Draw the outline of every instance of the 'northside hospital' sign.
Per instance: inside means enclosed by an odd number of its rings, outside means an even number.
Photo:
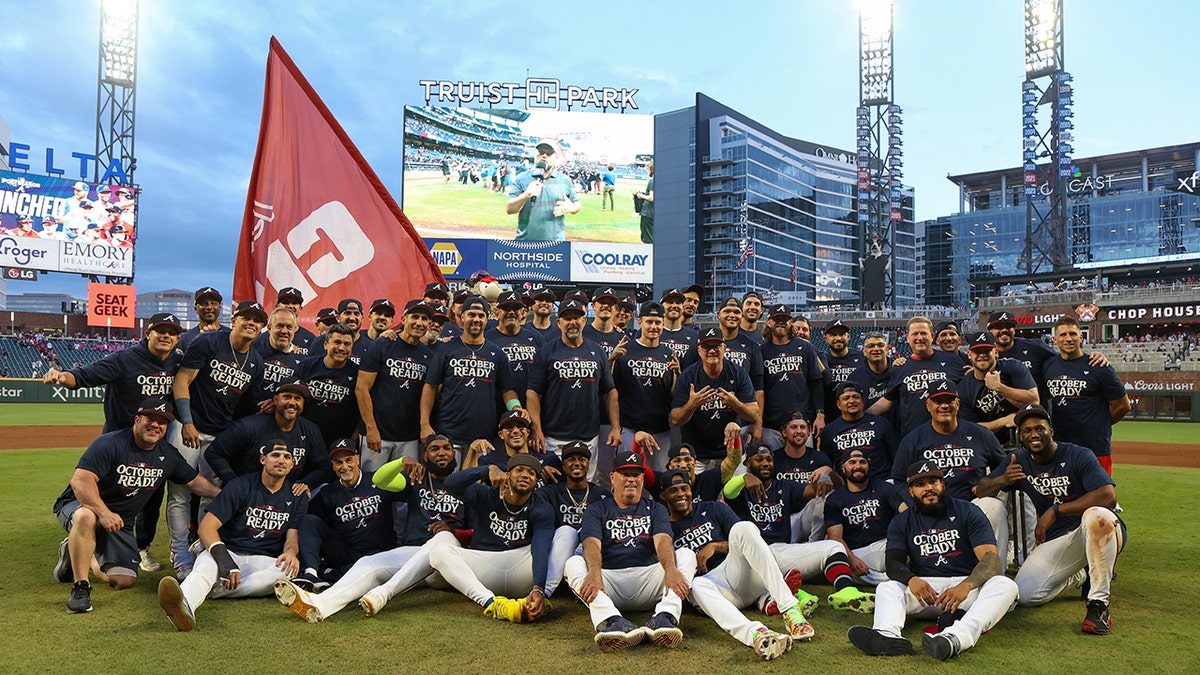
[[[418,84],[423,87],[425,104],[457,105],[472,104],[491,106],[513,106],[522,101],[526,110],[571,110],[575,107],[596,109],[606,112],[612,110],[623,112],[639,109],[634,99],[639,90],[607,87],[585,87],[563,84],[560,80],[551,78],[526,78],[523,83],[482,82],[434,80],[420,80]]]

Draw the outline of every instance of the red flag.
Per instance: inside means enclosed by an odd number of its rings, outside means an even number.
[[[445,280],[420,236],[370,166],[276,39],[272,36],[268,58],[262,118],[235,269],[234,300],[255,299],[265,303],[273,302],[279,289],[293,286],[301,291],[305,300],[304,323],[311,325],[319,308],[336,306],[343,298],[356,298],[366,305],[377,298],[387,298],[400,305],[412,298],[420,298],[427,283]]]
[[[797,261],[795,258],[791,269],[790,282],[794,285],[796,281],[797,267]]]

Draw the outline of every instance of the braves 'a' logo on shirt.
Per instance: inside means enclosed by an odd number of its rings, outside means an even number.
[[[957,529],[939,529],[935,528],[916,534],[911,541],[920,558],[939,558],[934,565],[943,565],[943,556],[959,556],[958,546],[962,533]]]
[[[481,381],[485,383],[491,383],[495,377],[496,363],[492,361],[476,357],[473,353],[467,356],[450,359],[448,363],[448,372],[451,377],[467,381],[466,386],[474,386],[476,381]]]
[[[500,346],[509,361],[513,370],[518,371],[524,370],[526,366],[532,363],[538,351],[537,345],[531,342],[527,343],[510,342]]]
[[[358,528],[366,527],[366,521],[380,516],[382,501],[382,496],[377,495],[355,496],[349,501],[335,508],[334,514],[342,523],[347,524],[358,520]]]
[[[428,365],[422,361],[417,361],[407,358],[392,358],[386,359],[384,366],[389,377],[401,381],[399,385],[402,388],[408,388],[413,383],[423,382]]]
[[[637,542],[650,539],[651,535],[652,517],[648,515],[623,515],[606,521],[605,526],[611,540],[614,544],[629,547],[636,546]]]
[[[117,481],[118,486],[131,492],[126,496],[133,496],[137,490],[154,489],[164,476],[164,470],[159,467],[151,466],[141,462],[130,464],[121,464],[116,467]]]
[[[789,375],[802,375],[806,369],[806,365],[804,356],[799,354],[779,354],[769,358],[764,361],[764,369],[767,375],[777,377],[783,380]]]
[[[244,391],[246,386],[252,380],[253,375],[234,364],[225,362],[213,357],[209,364],[210,370],[209,377],[216,383],[232,389],[240,394]],[[257,367],[255,363],[248,363],[246,367],[251,370]]]
[[[432,488],[422,484],[418,488],[418,502],[422,510],[430,520],[439,520],[444,516],[452,516],[457,514],[463,506],[462,501],[442,489]]]
[[[598,375],[600,364],[594,360],[573,356],[568,358],[551,361],[550,366],[560,380],[571,383],[572,388],[580,386],[582,382],[595,382]],[[594,351],[588,351],[594,357]]]
[[[1089,386],[1088,380],[1074,378],[1069,375],[1062,375],[1057,377],[1047,380],[1046,384],[1051,396],[1060,401],[1062,405],[1066,405],[1068,399],[1081,398],[1084,394],[1088,392]],[[1089,371],[1084,370],[1083,374],[1088,375]]]
[[[246,525],[249,530],[256,533],[254,538],[260,538],[267,533],[280,533],[283,527],[290,519],[291,513],[284,511],[280,511],[271,505],[248,506],[244,513]]]
[[[1069,475],[1057,475],[1050,473],[1043,473],[1035,475],[1027,475],[1027,480],[1036,492],[1056,502],[1060,502],[1070,494],[1071,480]]]

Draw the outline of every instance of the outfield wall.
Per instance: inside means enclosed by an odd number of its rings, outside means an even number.
[[[87,388],[71,389],[63,386],[43,384],[40,380],[26,379],[5,379],[0,379],[0,403],[102,403],[106,387],[101,386]]]

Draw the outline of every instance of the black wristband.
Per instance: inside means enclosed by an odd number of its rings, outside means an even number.
[[[209,552],[216,562],[218,566],[219,578],[224,581],[228,581],[231,577],[231,573],[235,571],[240,571],[226,547],[221,541],[209,547]]]

